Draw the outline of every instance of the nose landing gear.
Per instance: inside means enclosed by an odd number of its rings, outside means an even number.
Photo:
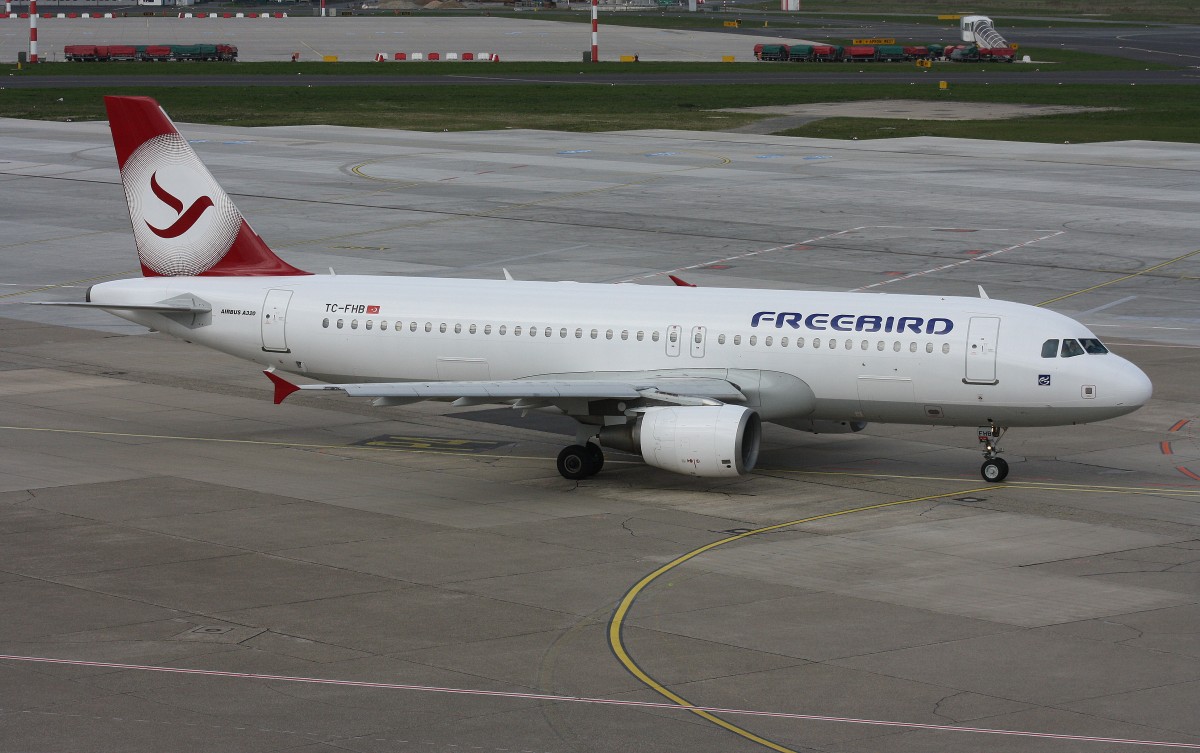
[[[1009,467],[1006,461],[998,456],[1001,451],[998,448],[999,441],[1007,429],[1003,427],[998,427],[994,422],[987,426],[979,427],[978,432],[979,441],[984,447],[983,453],[985,460],[981,468],[981,475],[985,481],[996,483],[1003,481],[1008,475]]]

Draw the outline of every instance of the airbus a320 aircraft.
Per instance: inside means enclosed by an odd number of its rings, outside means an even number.
[[[984,451],[983,478],[1001,482],[1009,470],[996,445],[1007,427],[1082,424],[1131,413],[1151,398],[1151,382],[1137,366],[1110,352],[1088,328],[1064,315],[1016,303],[981,298],[377,276],[314,276],[283,262],[253,231],[154,99],[107,96],[107,111],[144,277],[94,284],[81,306],[98,307],[125,319],[266,366],[279,402],[296,390],[336,390],[386,406],[426,400],[453,401],[452,405],[500,404],[562,412],[578,421],[577,441],[558,456],[558,469],[566,479],[584,479],[602,469],[605,447],[633,452],[657,468],[698,477],[736,476],[753,470],[759,451],[762,420],[815,432],[859,431],[869,422],[978,427]],[[277,372],[289,372],[324,383],[294,385]]]

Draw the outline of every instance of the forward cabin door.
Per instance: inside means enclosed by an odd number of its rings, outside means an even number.
[[[978,384],[996,384],[996,351],[1000,321],[999,317],[971,317],[968,332],[964,382]]]
[[[268,352],[289,352],[286,337],[286,324],[287,310],[293,291],[278,289],[270,289],[267,294],[262,308],[261,319],[262,349]]]

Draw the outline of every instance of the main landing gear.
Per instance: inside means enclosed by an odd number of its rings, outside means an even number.
[[[604,467],[604,455],[602,449],[596,443],[588,441],[583,444],[572,445],[565,448],[561,451],[557,459],[557,468],[563,477],[570,480],[580,480],[596,474]]]
[[[998,456],[999,452],[998,444],[1006,429],[993,423],[988,426],[979,427],[978,434],[980,443],[984,445],[983,453],[985,460],[981,468],[981,475],[985,481],[996,483],[1003,481],[1008,475],[1009,467],[1006,461]]]

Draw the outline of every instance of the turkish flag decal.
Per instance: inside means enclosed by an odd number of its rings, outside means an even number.
[[[380,314],[380,306],[376,305],[368,305],[366,312],[368,314]]]

